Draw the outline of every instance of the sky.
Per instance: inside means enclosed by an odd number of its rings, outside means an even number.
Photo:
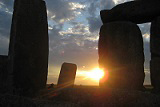
[[[49,66],[48,79],[48,83],[52,83],[56,84],[58,79],[59,74],[62,63],[65,62],[73,63],[77,64],[78,68],[76,76],[75,84],[80,85],[98,85],[98,81],[91,79],[93,78],[86,77],[86,73],[92,71],[93,69],[98,67],[98,46],[99,31],[102,24],[99,14],[100,10],[113,8],[115,5],[129,1],[133,0],[43,0],[46,1],[48,18],[49,46]],[[13,0],[0,0],[0,55],[7,55],[8,53],[9,42],[11,22],[12,18],[13,8]],[[142,31],[144,43],[145,63],[145,72],[146,76],[145,80],[145,84],[150,84],[150,75],[149,71],[150,51],[149,46],[150,32],[149,34],[150,28],[150,23],[146,23],[144,24],[140,24],[138,25]]]

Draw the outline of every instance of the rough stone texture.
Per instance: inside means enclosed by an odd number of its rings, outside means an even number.
[[[63,63],[61,69],[59,76],[58,83],[58,87],[62,87],[66,88],[67,87],[72,87],[74,84],[76,73],[77,68],[76,64],[68,63]]]
[[[0,55],[0,93],[4,93],[5,90],[6,92],[5,86],[6,88],[6,84],[7,78],[6,80],[8,72],[7,68],[8,64],[8,56]]]
[[[129,22],[112,22],[103,25],[100,30],[99,47],[99,51],[98,49],[99,55],[99,63],[100,67],[105,69],[106,74],[105,78],[101,80],[102,83],[104,79],[104,85],[107,85],[107,87],[116,88],[135,89],[139,89],[143,87],[144,77],[144,59],[143,46],[143,42],[142,35],[139,28],[136,24]]]
[[[155,89],[159,89],[160,91],[160,65],[159,67],[160,63],[160,17],[159,17],[157,18],[156,19],[152,21],[151,26],[150,42],[150,44],[151,58],[150,65],[151,79],[151,83]]]
[[[10,64],[9,71],[8,84],[14,89],[10,89],[18,94],[30,96],[30,94],[32,95],[38,90],[45,87],[47,79],[48,69],[48,30],[47,15],[45,2],[41,0],[15,0],[13,16],[11,29],[11,33],[9,49],[9,66]]]
[[[160,16],[160,0],[154,0],[154,2],[151,0],[147,0],[149,1],[141,0],[143,1],[139,0],[141,1],[133,1],[120,4],[116,6],[110,10],[102,10],[101,13],[101,18],[103,23],[106,23],[116,21],[130,21],[134,23],[140,24],[141,23],[151,22],[155,17]]]

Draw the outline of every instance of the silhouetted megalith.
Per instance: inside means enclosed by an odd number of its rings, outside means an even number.
[[[7,65],[8,67],[8,56],[4,55],[0,55],[0,93],[4,93],[6,91],[6,87],[7,83],[6,85],[7,79],[8,71],[7,67],[8,69]]]
[[[10,63],[9,72],[8,82],[14,90],[15,88],[16,93],[23,95],[27,95],[31,94],[31,95],[38,90],[45,87],[46,85],[48,70],[48,40],[48,30],[47,15],[45,2],[41,0],[15,0],[13,16],[12,20],[11,33],[9,51],[9,65]]]
[[[76,64],[68,63],[63,63],[61,69],[59,76],[58,82],[58,86],[61,87],[65,88],[68,87],[72,87],[74,84],[76,74],[77,66]]]
[[[110,10],[103,10],[100,12],[101,16],[102,22],[105,23],[116,21],[130,21],[134,23],[140,24],[141,23],[151,22],[155,17],[160,16],[160,0],[147,0],[149,1],[143,0],[139,0],[141,1],[133,1],[120,4],[114,7]]]
[[[129,22],[112,22],[103,25],[100,30],[100,35],[98,47],[99,47],[98,53],[99,51],[99,65],[100,67],[105,69],[106,75],[103,80],[104,80],[102,84],[108,86],[106,87],[115,88],[136,89],[139,89],[143,87],[144,77],[145,76],[144,71],[144,59],[143,46],[143,42],[142,35],[139,28],[136,24]],[[107,76],[109,76],[107,80],[105,80]]]
[[[151,83],[153,87],[157,90],[159,89],[160,92],[160,17],[158,17],[154,19],[151,24],[150,40],[150,46],[151,56],[150,67],[151,79]]]

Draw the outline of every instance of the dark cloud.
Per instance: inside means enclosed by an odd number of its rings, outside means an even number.
[[[13,15],[4,11],[0,11],[0,32],[1,36],[4,36],[9,37],[10,33],[9,34],[10,31],[11,23],[12,17],[11,19],[12,16]]]
[[[95,15],[97,7],[96,4],[98,3],[92,2],[89,7],[88,9],[88,13],[92,16],[96,16],[96,13]]]
[[[100,19],[99,15],[98,14],[98,18],[96,13],[98,6],[97,8],[97,4],[100,4],[96,2],[92,2],[89,7],[88,9],[89,17],[87,17],[88,25],[89,23],[89,28],[90,32],[94,32],[99,30],[99,29],[102,24],[101,20]]]
[[[101,22],[99,15],[99,11],[103,9],[111,9],[116,4],[111,0],[102,0],[99,2],[96,1],[88,3],[90,4],[87,10],[86,16],[87,16],[86,20],[88,21],[89,30],[92,35],[88,34],[81,35],[85,32],[86,32],[84,28],[87,25],[81,26],[79,22],[77,22],[74,20],[69,21],[69,23],[73,26],[71,27],[73,32],[68,32],[67,34],[62,35],[61,36],[59,32],[64,31],[63,28],[64,27],[59,27],[53,26],[53,29],[51,30],[50,37],[50,58],[49,58],[51,67],[52,66],[58,66],[60,70],[60,67],[63,62],[67,62],[76,63],[81,70],[82,66],[85,66],[85,70],[89,70],[95,66],[97,66],[98,60],[98,53],[96,49],[97,45],[97,41],[88,40],[85,38],[90,37],[92,37],[91,38],[96,35],[98,36],[98,32],[102,23]],[[145,68],[148,69],[149,67],[150,54],[149,51],[149,42],[145,39],[144,38],[144,42],[145,62]],[[150,24],[146,24],[142,25],[139,25],[143,34],[149,33],[149,29]],[[60,19],[56,19],[57,21],[57,23],[61,19],[67,18],[71,18],[72,14],[70,12],[74,12],[68,9],[69,13],[68,16],[58,15]],[[146,83],[149,83],[149,74],[146,74]],[[68,4],[68,6],[64,6],[64,7],[61,11],[61,8],[59,12],[63,11],[62,10],[70,8]],[[82,32],[79,34],[75,34],[74,32]],[[124,0],[122,2],[122,0],[117,3],[124,2]],[[52,9],[48,9],[50,10],[54,10],[53,7]],[[126,3],[127,0],[125,0]]]
[[[15,0],[1,0],[0,3],[0,4],[2,7],[3,8],[4,8],[11,12],[13,11],[13,1]]]
[[[97,63],[97,51],[96,49],[97,45],[97,41],[87,40],[87,37],[91,37],[86,34],[86,27],[80,23],[73,23],[74,25],[72,29],[68,31],[66,31],[63,35],[59,33],[63,29],[60,29],[55,26],[53,26],[53,28],[50,32],[50,56],[49,60],[51,65],[54,65],[59,66],[64,62],[70,62],[75,63],[80,67],[86,65],[89,67],[93,66],[96,61]]]
[[[115,7],[115,2],[112,1],[114,0],[99,0],[101,1],[89,0],[90,1],[84,0],[81,1],[77,0],[64,0],[44,0],[46,1],[48,12],[49,10],[48,17],[50,30],[49,31],[49,43],[50,47],[49,56],[49,65],[54,68],[52,73],[55,74],[59,73],[58,69],[60,69],[60,67],[63,62],[68,62],[75,63],[77,64],[79,69],[81,70],[81,68],[85,66],[85,70],[89,70],[98,65],[98,54],[97,45],[98,43],[96,38],[99,36],[98,34],[100,27],[102,24],[99,14],[100,10],[105,9],[111,9],[114,5]],[[0,55],[2,54],[6,54],[8,53],[8,49],[11,20],[12,14],[13,0],[0,0]],[[149,52],[149,43],[144,37],[144,50],[146,58],[145,67],[145,68],[149,68],[150,53]],[[149,29],[150,24],[146,24],[142,25],[139,25],[143,34],[149,34]],[[53,81],[57,81],[57,77],[51,75],[48,77],[53,79],[49,79],[49,82]],[[119,3],[121,3],[129,0],[119,0],[118,4]],[[86,8],[81,8],[81,6],[83,6],[86,5]],[[86,24],[81,22],[85,22],[81,20],[86,20]],[[85,16],[83,16],[79,17],[80,13]],[[68,22],[67,24],[64,22]],[[72,2],[73,4],[70,3]]]
[[[53,20],[58,23],[62,23],[63,22],[68,21],[75,18],[78,13],[76,13],[80,11],[78,10],[81,10],[81,8],[76,6],[78,5],[82,5],[80,4],[75,4],[74,2],[70,2],[65,0],[45,0],[47,5],[48,13],[48,18]]]
[[[114,7],[115,5],[114,1],[112,0],[101,0],[100,3],[100,10],[106,9],[110,9]]]
[[[10,32],[11,24],[12,16],[13,0],[4,0],[0,1],[0,55],[7,55],[8,53],[9,42]]]
[[[102,23],[100,19],[100,17],[97,17],[93,16],[95,17],[90,17],[86,18],[88,19],[89,28],[90,32],[92,32],[99,31],[100,27],[101,27]]]
[[[4,36],[9,37],[10,28],[11,24],[12,17],[13,5],[13,0],[4,0],[0,1],[0,8],[1,6],[0,10],[1,8],[0,13],[0,32],[1,36]]]
[[[115,6],[115,2],[114,4],[113,0],[106,0],[108,1],[104,0],[99,1],[101,2],[97,1],[95,1],[91,2],[88,8],[89,17],[87,17],[88,22],[89,26],[90,33],[91,32],[99,31],[99,29],[102,24],[99,13],[101,9],[102,10],[105,9],[110,9]],[[98,11],[98,15],[97,13]]]
[[[50,17],[49,18],[55,15],[55,19],[54,17],[53,19],[58,22],[62,19],[64,19],[71,18],[73,13],[71,13],[73,12],[68,9],[71,8],[69,4],[68,3],[68,2],[61,0],[45,0],[47,5],[47,9],[48,9],[50,13],[49,12]]]

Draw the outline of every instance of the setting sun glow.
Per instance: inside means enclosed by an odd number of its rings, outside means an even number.
[[[98,68],[95,68],[89,72],[86,73],[88,74],[86,74],[88,78],[90,78],[94,80],[99,81],[104,75],[104,74],[103,70],[102,70]]]

